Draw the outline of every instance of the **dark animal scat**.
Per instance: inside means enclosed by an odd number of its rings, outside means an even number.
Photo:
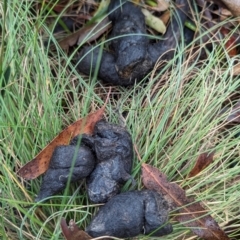
[[[113,28],[109,39],[113,39],[110,43],[113,53],[103,50],[98,75],[102,80],[113,85],[121,85],[123,86],[132,85],[136,82],[143,79],[151,70],[160,56],[162,60],[170,60],[174,55],[174,51],[181,36],[181,27],[179,27],[179,21],[183,25],[187,17],[188,4],[186,0],[176,0],[177,8],[170,25],[167,30],[164,36],[164,40],[151,44],[147,35],[144,16],[140,8],[132,3],[125,0],[112,0],[109,6],[109,18],[113,23]],[[80,51],[78,58],[80,61],[77,67],[82,73],[89,74],[96,68],[99,58],[100,48],[86,46]]]
[[[89,136],[87,141],[85,138],[84,142],[93,143],[92,147],[96,156],[98,163],[93,171],[87,179],[87,186],[88,196],[91,201],[95,203],[102,203],[108,201],[112,197],[120,192],[120,188],[123,183],[132,178],[130,175],[132,167],[133,153],[133,146],[130,134],[128,132],[125,128],[119,126],[114,124],[111,124],[105,121],[99,121],[95,127],[93,137]]]
[[[113,197],[110,201],[100,208],[99,212],[93,218],[86,230],[89,235],[93,237],[108,236],[123,238],[134,237],[140,234],[155,236],[161,236],[166,235],[172,232],[172,226],[168,222],[168,206],[162,195],[154,191],[148,190],[144,190],[142,191],[136,191],[126,192]]]
[[[79,146],[79,147],[72,145],[66,146],[60,146],[56,147],[52,156],[49,167],[43,178],[43,181],[41,186],[40,191],[35,201],[39,201],[50,196],[54,195],[64,189],[67,183],[69,176],[71,182],[77,181],[86,177],[91,173],[95,165],[95,158],[92,152],[88,147],[84,146]]]
[[[133,154],[133,147],[131,137],[127,130],[122,127],[102,120],[97,122],[95,126],[93,135],[82,134],[77,136],[71,140],[70,145],[66,146],[60,146],[55,149],[51,159],[49,168],[44,176],[42,184],[36,201],[39,201],[45,198],[53,195],[64,189],[69,178],[71,182],[77,181],[86,177],[87,177],[87,190],[90,200],[95,203],[102,203],[107,201],[120,192],[121,185],[129,179],[133,179],[130,175],[132,166]],[[96,161],[97,163],[95,168]]]
[[[111,198],[119,193],[120,191],[121,184],[122,184],[126,181],[131,178],[130,174],[127,173],[123,167],[123,164],[119,156],[116,156],[115,159],[110,160],[102,162],[99,163],[91,174],[87,179],[87,186],[88,196],[91,201],[91,202],[98,203],[102,203],[107,201]]]

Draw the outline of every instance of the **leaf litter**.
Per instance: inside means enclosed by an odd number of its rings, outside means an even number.
[[[212,152],[206,152],[202,153],[199,155],[193,168],[190,172],[188,176],[189,177],[193,177],[197,175],[206,168],[213,162],[214,158],[215,151],[214,153],[214,151]]]
[[[193,233],[202,238],[206,240],[229,240],[228,236],[221,229],[215,220],[208,213],[201,205],[199,202],[195,202],[195,200],[187,197],[184,190],[180,186],[175,183],[169,182],[166,175],[162,173],[156,168],[144,163],[142,166],[142,179],[144,186],[148,189],[163,193],[171,206],[178,209],[178,214],[176,218],[181,223],[190,228]]]
[[[61,225],[62,232],[66,240],[86,240],[93,239],[84,231],[79,229],[75,222],[72,220],[70,220],[69,225],[68,227],[66,221],[63,217],[61,220],[60,226]]]

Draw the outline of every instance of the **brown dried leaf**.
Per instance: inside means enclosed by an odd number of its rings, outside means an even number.
[[[63,217],[61,220],[61,226],[62,232],[66,240],[86,240],[93,239],[84,231],[79,229],[78,227],[73,220],[70,220],[69,225],[69,227],[68,227],[65,219]]]
[[[74,137],[78,135],[83,133],[90,134],[92,133],[95,125],[103,116],[110,92],[109,93],[107,99],[103,107],[95,112],[88,115],[84,118],[80,119],[67,127],[54,138],[37,156],[25,165],[19,170],[17,174],[21,177],[30,180],[34,179],[45,172],[48,168],[52,154],[55,148],[60,145],[68,145],[70,140]]]
[[[230,30],[226,29],[228,28],[222,27],[221,27],[220,31],[222,35],[226,38],[227,38],[227,40],[225,44],[225,48],[229,56],[232,57],[236,56],[238,53],[237,48],[238,46],[237,41],[237,37],[233,35],[229,36],[230,34]]]
[[[213,162],[214,158],[214,156],[215,152],[211,152],[211,153],[206,152],[201,154],[200,154],[196,161],[195,165],[191,171],[190,170],[189,177],[197,176],[196,175],[198,174],[206,168]]]
[[[146,188],[160,192],[166,196],[166,197],[171,199],[176,208],[179,208],[179,214],[177,220],[183,224],[188,227],[197,235],[203,239],[208,240],[229,240],[228,236],[221,230],[217,223],[207,212],[200,204],[201,203],[194,202],[194,199],[187,198],[184,190],[179,186],[175,183],[168,182],[166,175],[162,173],[157,169],[147,164],[142,164],[142,175],[143,183]]]
[[[70,140],[77,135],[81,134],[82,133],[91,133],[93,129],[96,122],[101,119],[102,115],[103,115],[104,109],[102,108],[95,112],[90,114],[84,118],[77,121],[70,125],[57,135],[39,154],[33,159],[25,165],[18,171],[18,175],[28,180],[34,179],[45,172],[48,168],[51,157],[53,152],[55,148],[56,147],[60,145],[68,145]]]
[[[170,15],[170,11],[168,10],[164,12],[160,17],[160,18],[165,25],[167,25],[168,21],[169,23]]]
[[[101,22],[97,23],[94,23],[90,25],[85,26],[68,36],[60,41],[59,42],[60,47],[63,49],[67,49],[77,43],[80,44],[84,39],[88,43],[95,40],[110,28],[111,24],[108,19],[109,18],[104,18]]]

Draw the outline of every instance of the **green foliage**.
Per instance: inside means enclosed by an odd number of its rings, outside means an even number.
[[[56,47],[56,52],[51,52],[48,42],[44,42],[41,33],[46,15],[31,15],[30,6],[35,2],[13,0],[1,2],[1,16],[5,17],[2,22],[1,43],[1,73],[9,73],[5,78],[4,93],[0,98],[0,157],[2,165],[0,172],[0,239],[63,239],[59,225],[61,217],[65,217],[68,221],[73,218],[81,228],[85,228],[96,210],[96,206],[89,203],[84,189],[85,183],[72,184],[68,190],[43,203],[33,203],[41,182],[41,177],[27,182],[17,176],[16,171],[32,158],[60,131],[69,124],[102,106],[109,89],[98,82],[82,77],[76,70],[71,60],[59,47],[50,32],[50,39]],[[115,112],[116,108],[121,112],[126,114],[126,126],[132,134],[134,143],[141,157],[141,161],[154,165],[167,175],[171,181],[175,181],[185,189],[188,195],[201,202],[223,228],[228,222],[239,218],[240,198],[239,176],[240,172],[239,139],[239,126],[226,127],[226,119],[232,108],[220,115],[222,107],[228,104],[230,98],[238,94],[240,79],[231,75],[231,69],[235,59],[229,59],[221,46],[218,46],[209,55],[208,61],[201,62],[198,57],[201,52],[181,49],[172,61],[168,62],[160,72],[154,69],[149,81],[142,82],[131,88],[113,88],[112,98],[107,107],[106,116],[109,121],[118,122],[120,116]],[[198,175],[190,179],[187,176],[200,153],[208,149],[216,149],[215,161],[206,169]],[[190,238],[190,230],[171,219],[174,225],[174,233],[162,239],[186,239]],[[138,183],[135,188],[142,188],[140,167],[141,163],[135,155],[133,174]],[[132,187],[127,183],[124,187],[124,192]],[[223,73],[224,62],[228,68]],[[230,237],[235,236],[233,230]]]

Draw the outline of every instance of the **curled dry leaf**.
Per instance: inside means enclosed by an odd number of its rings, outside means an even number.
[[[178,213],[177,220],[183,224],[191,229],[195,234],[203,239],[208,240],[230,240],[223,230],[222,231],[217,223],[207,212],[201,205],[200,203],[194,201],[194,199],[187,198],[184,190],[179,186],[175,183],[168,182],[166,175],[162,173],[157,169],[147,164],[142,164],[142,175],[143,183],[146,188],[160,192],[166,195],[166,199],[170,199],[172,204],[175,208],[179,208]]]
[[[93,239],[84,231],[79,229],[78,227],[73,220],[70,220],[69,225],[68,227],[66,221],[63,217],[61,220],[61,226],[62,232],[66,240],[88,240]]]
[[[198,157],[194,167],[193,168],[190,172],[188,177],[192,177],[197,175],[198,174],[206,168],[213,162],[214,158],[214,153],[216,152],[212,152],[210,153],[207,152],[200,154],[199,157]]]
[[[103,107],[96,111],[77,121],[70,125],[57,135],[39,154],[33,159],[21,168],[17,173],[19,176],[28,180],[34,179],[44,173],[48,169],[51,158],[54,150],[57,146],[64,145],[68,145],[71,139],[78,135],[83,133],[90,134],[92,133],[95,125],[103,116],[110,92],[109,92],[105,103]]]

